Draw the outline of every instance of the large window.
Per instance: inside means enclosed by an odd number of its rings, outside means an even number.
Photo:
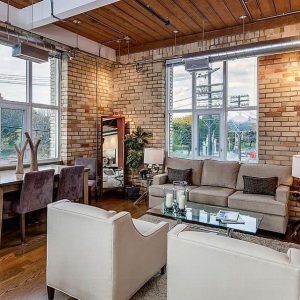
[[[41,139],[38,155],[39,160],[53,160],[59,158],[59,136],[58,131],[59,109],[59,61],[53,58],[49,59],[49,62],[38,64],[12,57],[12,52],[11,48],[0,44],[0,165],[15,163],[16,157],[15,144],[19,146],[25,141],[24,132],[29,131],[34,140]],[[25,155],[25,162],[29,157],[29,149]]]
[[[167,108],[168,124],[167,139],[169,156],[189,158],[217,158],[227,160],[234,160],[246,162],[257,162],[257,57],[251,58],[239,59],[231,61],[211,63],[208,70],[193,72],[187,72],[182,64],[167,65],[167,93],[168,103]]]

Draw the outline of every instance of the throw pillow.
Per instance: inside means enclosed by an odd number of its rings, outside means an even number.
[[[264,178],[259,177],[243,176],[244,184],[244,188],[243,193],[248,194],[255,194],[270,195],[275,196],[277,187],[278,185],[278,177],[274,177]]]
[[[168,176],[168,181],[169,183],[173,183],[173,181],[186,181],[188,185],[191,185],[191,181],[192,169],[177,169],[167,168]]]

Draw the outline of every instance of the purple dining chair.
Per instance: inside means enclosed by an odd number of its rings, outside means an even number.
[[[58,191],[57,200],[67,199],[71,201],[75,201],[78,202],[83,196],[83,180],[84,166],[71,166],[73,167],[68,167],[62,168],[59,176]]]
[[[54,173],[54,169],[49,169],[51,170],[46,170],[33,172],[29,172],[25,174],[23,182],[19,201],[14,201],[12,204],[12,208],[13,212],[20,215],[20,222],[21,238],[22,242],[25,242],[25,214],[31,212],[36,211],[47,207],[48,204],[52,202],[53,198],[53,191]]]
[[[91,192],[94,192],[95,194],[96,202],[98,199],[97,186],[96,177],[97,159],[95,158],[91,158],[79,157],[75,159],[75,166],[83,166],[87,168],[89,168],[88,179],[89,195],[89,199],[91,199]]]

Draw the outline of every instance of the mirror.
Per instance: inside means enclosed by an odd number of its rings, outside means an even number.
[[[124,191],[124,149],[125,127],[125,118],[118,116],[101,116],[101,135],[102,139],[101,148],[101,162],[102,172],[98,172],[103,176],[100,176],[101,180],[101,194],[106,191],[115,190]]]

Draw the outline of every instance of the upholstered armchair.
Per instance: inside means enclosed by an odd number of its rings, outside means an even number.
[[[167,257],[167,240],[168,224],[164,222],[158,224],[132,219],[128,212],[112,213],[99,208],[84,205],[66,200],[62,200],[48,205],[48,214],[47,231],[48,235],[47,246],[47,283],[49,299],[54,299],[55,288],[77,299],[92,299],[119,300],[128,299],[137,291],[153,276],[161,270],[163,273]]]
[[[62,168],[60,173],[59,176],[59,180],[58,191],[57,200],[67,199],[70,200],[75,201],[79,201],[83,196],[83,182],[84,166],[71,166],[73,167],[68,167]]]
[[[187,225],[179,224],[168,233],[168,257],[167,300],[180,300],[184,299],[195,300],[201,299],[212,300],[218,299],[231,300],[242,300],[264,299],[281,300],[285,299],[294,300],[299,300],[300,290],[300,250],[292,248],[285,254],[266,247],[252,243],[218,235],[214,233],[188,231]]]
[[[96,175],[97,165],[97,160],[98,159],[94,158],[79,157],[75,159],[75,165],[78,166],[83,166],[87,168],[89,168],[88,178],[89,196],[90,202],[91,200],[91,193],[94,192],[95,194],[96,201],[98,200],[97,183]]]

